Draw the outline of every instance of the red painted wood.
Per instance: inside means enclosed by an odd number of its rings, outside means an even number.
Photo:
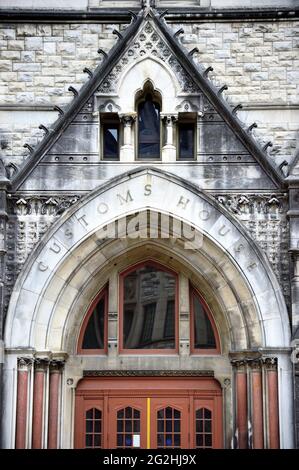
[[[28,370],[19,370],[18,373],[17,396],[16,421],[16,445],[15,443],[17,449],[26,449],[26,439],[27,417],[27,410],[28,388]]]
[[[157,435],[157,415],[158,411],[170,407],[180,412],[181,432],[180,434],[181,440],[180,448],[184,448],[186,449],[192,447],[193,438],[190,431],[190,419],[193,420],[192,415],[191,418],[188,410],[189,404],[189,397],[181,398],[177,398],[168,397],[166,398],[151,398],[151,448],[155,449],[158,448]],[[163,433],[167,435],[167,432]]]
[[[269,427],[269,445],[270,449],[277,449],[280,447],[279,430],[279,422],[278,399],[278,382],[277,371],[273,370],[267,371],[268,393],[268,405]]]
[[[262,375],[260,370],[252,371],[252,421],[253,443],[253,449],[260,449],[264,448],[263,425],[263,402],[262,379]]]
[[[49,414],[48,437],[48,449],[56,449],[58,442],[58,418],[59,396],[60,372],[55,370],[50,373],[49,399]]]
[[[32,449],[38,449],[42,448],[42,440],[43,418],[43,405],[44,383],[44,372],[39,370],[35,371],[34,384],[33,409],[33,414],[32,445]]]
[[[147,398],[151,398],[151,448],[155,448],[157,444],[157,428],[156,415],[158,409],[168,406],[178,408],[182,413],[182,447],[195,448],[195,409],[202,406],[209,406],[213,411],[213,448],[222,448],[223,444],[222,432],[222,392],[220,384],[214,378],[201,377],[88,377],[81,380],[77,386],[76,395],[75,418],[75,448],[85,448],[85,411],[95,406],[103,411],[103,448],[116,448],[116,421],[117,411],[121,408],[128,406],[134,407],[140,410],[141,428],[141,447],[145,449],[147,442],[146,428]]]
[[[240,449],[244,449],[248,447],[248,426],[247,403],[247,379],[246,372],[238,371],[236,374],[236,378],[237,412],[237,418],[238,440],[238,446]]]

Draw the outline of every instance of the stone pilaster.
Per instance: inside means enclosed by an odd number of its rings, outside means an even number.
[[[27,357],[22,357],[18,359],[17,382],[17,393],[16,416],[16,428],[15,445],[16,449],[23,449],[27,448],[28,444],[28,403],[30,395],[29,390],[30,371],[33,363],[33,358]]]
[[[279,426],[279,408],[278,385],[277,358],[273,357],[263,358],[263,364],[265,371],[266,376],[267,398],[267,410],[268,436],[268,443],[267,447],[271,449],[277,449],[280,447]]]
[[[44,422],[45,410],[44,408],[45,404],[45,379],[49,362],[47,359],[42,359],[36,358],[34,365],[34,378],[33,401],[33,407],[32,430],[32,449],[39,449],[43,447]]]
[[[51,360],[49,367],[50,376],[49,383],[49,406],[48,429],[48,449],[55,449],[59,448],[59,442],[58,444],[59,434],[59,415],[60,399],[61,377],[62,372],[64,365],[64,361],[58,360]]]
[[[236,401],[235,410],[236,417],[235,420],[235,428],[236,447],[240,449],[244,449],[248,447],[248,408],[247,385],[247,361],[244,359],[239,359],[231,361],[234,369],[235,387],[235,403]]]
[[[252,434],[251,447],[254,449],[264,449],[264,433],[263,418],[264,414],[263,399],[263,387],[262,368],[262,364],[261,359],[257,358],[247,362],[249,366],[250,372],[250,384],[251,406],[251,412]]]
[[[5,280],[6,250],[6,228],[8,216],[7,211],[7,191],[10,183],[6,176],[4,166],[2,160],[0,160],[0,416],[2,416],[2,411],[3,401],[2,397],[3,385],[3,373],[4,351],[4,340],[3,336],[4,332],[4,300]]]
[[[124,114],[120,116],[121,118],[121,122],[123,126],[123,144],[120,148],[120,161],[126,162],[130,161],[134,161],[135,157],[134,141],[133,134],[133,125],[136,119],[136,114]]]
[[[174,126],[177,119],[177,116],[173,115],[161,115],[162,121],[165,127],[164,126],[165,132],[165,144],[162,149],[162,161],[168,162],[172,162],[176,161],[176,154],[177,156],[176,146],[174,140]]]

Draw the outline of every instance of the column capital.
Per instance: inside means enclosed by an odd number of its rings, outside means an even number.
[[[28,370],[32,365],[34,362],[34,358],[32,357],[19,357],[18,360],[18,370],[21,371],[28,371]]]
[[[62,359],[53,359],[55,360],[51,360],[49,364],[50,372],[51,373],[61,373],[65,363],[66,362]]]
[[[241,359],[233,359],[230,361],[232,365],[236,370],[237,372],[241,372],[245,371],[245,370],[247,366],[247,359],[245,358]]]
[[[261,371],[263,363],[261,358],[252,358],[254,359],[249,359],[247,362],[248,365],[252,370]]]
[[[277,357],[263,357],[262,360],[262,362],[266,370],[278,371],[277,370],[277,364],[278,362]]]
[[[122,123],[123,123],[125,127],[130,127],[135,121],[137,117],[137,113],[126,113],[128,114],[123,113],[125,114],[120,114],[120,119]]]
[[[169,125],[172,124],[177,121],[178,117],[178,115],[177,114],[173,114],[161,113],[160,116],[162,121]]]
[[[38,372],[45,372],[49,364],[49,359],[45,358],[35,358],[34,361],[35,367],[35,371]]]

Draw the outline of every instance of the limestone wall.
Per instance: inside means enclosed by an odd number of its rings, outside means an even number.
[[[90,23],[82,24],[17,24],[7,23],[0,26],[0,127],[1,155],[14,160],[18,164],[28,152],[22,147],[25,142],[35,145],[41,134],[37,127],[41,123],[48,124],[56,119],[56,113],[50,109],[54,105],[64,106],[73,98],[67,90],[70,84],[78,88],[89,78],[83,71],[84,66],[93,70],[102,58],[97,52],[99,46],[108,52],[117,39],[112,33],[113,29],[123,29],[127,25]],[[182,44],[190,49],[196,46],[200,52],[197,60],[206,65],[213,65],[214,71],[213,79],[220,84],[226,83],[230,88],[227,93],[233,103],[242,103],[246,106],[241,116],[249,124],[255,120],[259,123],[259,132],[267,138],[274,140],[274,147],[271,151],[272,156],[291,159],[295,151],[299,117],[299,101],[298,97],[299,77],[298,66],[299,60],[298,47],[299,23],[295,21],[265,22],[240,22],[213,22],[190,24],[182,24],[185,34],[180,36]],[[172,24],[173,29],[177,30],[181,25]]]

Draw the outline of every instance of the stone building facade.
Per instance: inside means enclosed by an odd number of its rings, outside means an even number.
[[[1,385],[2,448],[155,447],[293,448],[298,437],[299,243],[299,163],[296,149],[298,129],[298,6],[295,1],[265,1],[261,10],[252,2],[206,0],[166,1],[103,1],[54,2],[50,11],[44,1],[2,2],[0,8],[1,264]]]

